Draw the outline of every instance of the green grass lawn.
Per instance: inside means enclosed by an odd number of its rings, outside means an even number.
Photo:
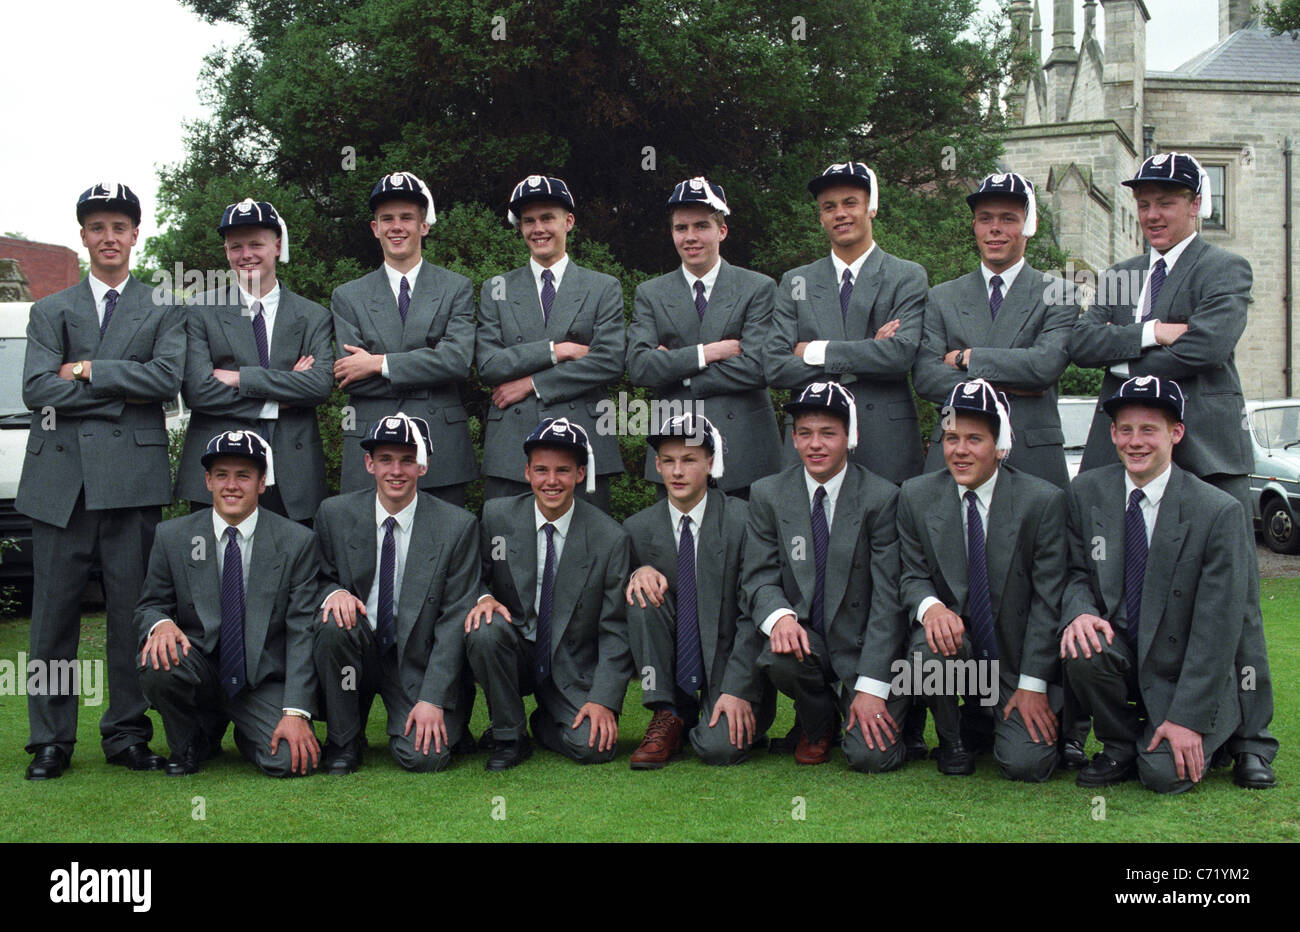
[[[96,722],[102,708],[81,708],[78,750],[71,769],[59,780],[34,784],[23,779],[27,725],[25,697],[0,696],[0,840],[9,841],[1005,841],[1251,842],[1300,840],[1300,735],[1296,683],[1300,668],[1300,580],[1264,580],[1262,595],[1277,705],[1272,729],[1283,745],[1275,767],[1281,786],[1265,792],[1233,787],[1229,770],[1216,771],[1197,789],[1183,797],[1162,798],[1131,782],[1099,794],[1075,787],[1072,775],[1059,773],[1046,785],[1031,786],[1003,781],[989,756],[981,757],[974,778],[940,777],[931,761],[912,763],[892,775],[863,776],[848,771],[837,751],[829,765],[808,768],[760,751],[751,762],[732,768],[707,768],[691,755],[659,772],[632,772],[626,762],[649,720],[633,684],[621,723],[619,756],[611,765],[582,767],[542,750],[519,768],[500,774],[485,773],[482,753],[459,759],[443,774],[415,775],[402,772],[387,754],[382,707],[377,701],[368,725],[370,748],[361,771],[345,778],[269,779],[239,758],[228,731],[223,754],[193,778],[169,778],[159,773],[131,773],[103,762]],[[0,624],[0,657],[14,662],[27,647],[28,622]],[[83,629],[83,656],[103,656],[103,618],[91,618]],[[794,715],[784,698],[773,734],[784,734]],[[472,725],[477,736],[487,723],[481,694]],[[1104,796],[1105,819],[1095,819],[1097,795]],[[153,749],[167,753],[160,724]]]

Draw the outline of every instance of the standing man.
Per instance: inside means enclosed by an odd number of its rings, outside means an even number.
[[[751,482],[780,470],[781,440],[763,371],[761,347],[769,331],[775,284],[764,275],[730,265],[720,257],[720,244],[726,238],[728,209],[722,187],[699,177],[678,183],[668,201],[670,233],[683,266],[637,287],[633,322],[628,333],[627,371],[633,385],[648,386],[676,413],[702,414],[725,428],[731,445],[727,452],[731,469],[718,482],[729,495],[747,499]],[[654,467],[654,454],[647,449],[645,478],[662,485],[661,471]]]
[[[766,639],[757,663],[778,690],[794,698],[797,742],[794,759],[801,764],[824,764],[845,717],[844,753],[852,770],[880,773],[901,767],[906,755],[897,734],[910,703],[906,695],[890,696],[892,664],[902,654],[906,625],[898,599],[897,487],[847,458],[857,443],[856,399],[838,383],[814,382],[785,407],[793,419],[793,439],[802,463],[755,483],[750,501],[741,586],[752,618]]]
[[[853,388],[857,421],[870,442],[853,451],[853,461],[897,484],[921,472],[922,454],[917,412],[907,379],[921,342],[928,279],[922,266],[887,254],[873,242],[872,225],[878,206],[878,184],[874,172],[861,162],[832,164],[808,185],[832,247],[831,256],[786,272],[777,289],[770,337],[764,350],[768,385],[801,393],[809,384],[836,380]],[[791,444],[787,441],[786,463],[796,459]]]
[[[152,728],[136,676],[136,630],[132,620],[161,507],[172,500],[163,404],[177,396],[184,368],[185,340],[181,310],[130,276],[130,254],[139,237],[140,200],[125,184],[98,184],[82,193],[75,208],[90,261],[90,275],[77,285],[39,300],[31,307],[23,379],[23,401],[34,412],[15,507],[33,520],[33,598],[30,655],[40,665],[75,663],[80,639],[80,599],[94,565],[101,569],[107,612],[108,705],[100,721],[101,745],[108,761],[135,770],[159,770],[166,762],[148,749]],[[57,778],[68,767],[76,738],[78,696],[28,693],[30,735],[26,750],[35,756],[25,775],[34,780]]]
[[[643,678],[643,704],[654,713],[642,742],[630,758],[631,769],[657,769],[680,756],[685,734],[705,764],[728,765],[745,761],[756,738],[764,736],[773,719],[775,697],[756,669],[760,637],[743,609],[743,593],[739,587],[747,509],[744,502],[709,486],[725,477],[723,438],[709,419],[689,413],[668,419],[649,439],[668,498],[631,516],[623,524],[632,541],[632,563],[636,567],[627,586],[628,626],[635,671]]]
[[[237,286],[207,293],[186,312],[187,357],[182,393],[192,414],[177,474],[175,495],[192,501],[192,509],[209,505],[211,499],[201,478],[200,462],[206,438],[228,431],[253,431],[269,442],[279,469],[279,483],[268,487],[262,507],[300,522],[310,521],[327,491],[324,456],[315,408],[328,400],[332,386],[332,320],[326,309],[293,293],[277,281],[276,261],[289,261],[288,230],[271,203],[246,199],[225,209],[218,227]]]
[[[586,481],[589,494],[596,466],[586,430],[564,419],[547,420],[536,426],[523,445],[531,494],[486,500],[482,518],[482,596],[465,618],[465,645],[470,666],[484,690],[492,722],[493,749],[485,768],[493,772],[514,767],[533,753],[524,725],[523,694],[534,692],[538,706],[528,722],[534,737],[545,747],[580,763],[608,763],[616,753],[618,733],[617,720],[633,669],[628,640],[624,587],[629,567],[629,540],[622,527],[605,513],[575,496],[575,487]]]
[[[256,432],[231,430],[211,438],[201,458],[212,506],[160,524],[152,550],[145,588],[135,617],[143,643],[138,674],[142,690],[161,715],[173,755],[165,770],[171,777],[196,774],[203,762],[218,752],[227,721],[233,721],[236,746],[265,774],[279,777],[309,774],[319,763],[319,746],[309,720],[315,704],[316,678],[311,655],[316,563],[315,541],[310,531],[259,506],[259,497],[275,482],[272,449]]]
[[[913,372],[917,394],[938,406],[948,398],[957,384],[969,379],[985,379],[1013,399],[1010,422],[1016,444],[1003,463],[1064,489],[1069,484],[1057,403],[1057,381],[1070,360],[1068,346],[1077,311],[1070,288],[1027,265],[1024,252],[1038,225],[1033,183],[1017,173],[990,174],[967,199],[972,212],[972,230],[981,259],[980,268],[962,277],[932,287],[925,310],[924,334]],[[936,424],[925,466],[927,473],[941,469],[945,460],[941,426]],[[1050,306],[1047,299],[1054,294],[1058,298]]]
[[[1248,261],[1197,236],[1197,219],[1211,216],[1209,179],[1194,157],[1165,152],[1145,160],[1134,178],[1122,183],[1133,189],[1139,222],[1151,248],[1149,253],[1121,262],[1104,273],[1096,301],[1074,325],[1070,353],[1080,366],[1107,367],[1099,398],[1110,398],[1127,377],[1148,375],[1177,380],[1186,397],[1187,437],[1173,449],[1177,465],[1242,502],[1249,540],[1254,539],[1249,479],[1254,454],[1247,434],[1241,385],[1234,359],[1235,346],[1245,327],[1253,277]],[[1244,607],[1245,619],[1235,661],[1236,677],[1254,687],[1239,690],[1242,724],[1225,746],[1235,760],[1234,779],[1241,787],[1266,788],[1276,785],[1271,765],[1279,744],[1268,730],[1273,710],[1272,688],[1260,608],[1257,561],[1253,544],[1246,551],[1252,570]],[[1081,472],[1115,462],[1103,405],[1098,404],[1081,465]]]
[[[1104,748],[1075,778],[1079,786],[1100,787],[1139,777],[1148,788],[1163,793],[1184,793],[1203,778],[1215,750],[1229,739],[1241,718],[1233,656],[1240,637],[1253,553],[1239,501],[1172,463],[1172,451],[1190,431],[1184,422],[1184,397],[1177,382],[1153,375],[1129,378],[1102,406],[1112,419],[1111,438],[1121,461],[1080,474],[1070,487],[1068,512],[1069,576],[1062,608],[1060,652],[1067,677]]]
[[[362,443],[366,470],[373,478],[373,489],[342,494],[323,501],[315,525],[320,551],[321,624],[316,625],[314,657],[324,696],[328,731],[324,767],[329,774],[344,775],[359,768],[361,742],[373,697],[379,693],[386,709],[390,752],[403,769],[424,772],[443,771],[466,730],[469,706],[460,690],[463,662],[461,624],[477,593],[479,563],[477,523],[472,515],[417,489],[432,452],[425,421],[399,413],[378,420]]]
[[[527,265],[485,281],[481,290],[476,350],[477,368],[484,382],[494,387],[487,415],[483,461],[484,499],[525,494],[530,487],[518,479],[526,470],[520,449],[536,425],[546,418],[559,418],[578,426],[590,437],[603,472],[595,477],[595,491],[583,494],[591,503],[608,513],[610,477],[624,472],[616,435],[595,429],[611,386],[622,377],[626,342],[622,293],[617,279],[571,263],[566,251],[567,235],[575,223],[573,198],[562,179],[532,174],[514,186],[506,216],[518,228],[531,256]]]
[[[370,194],[371,228],[383,251],[384,261],[378,270],[335,288],[331,301],[337,350],[342,355],[334,364],[334,376],[348,393],[351,412],[345,412],[344,437],[368,438],[379,419],[399,410],[428,422],[432,447],[439,452],[438,468],[422,475],[419,486],[456,507],[465,505],[465,485],[478,474],[460,390],[469,373],[475,343],[471,280],[428,262],[422,258],[422,242],[436,218],[432,197],[423,181],[409,172],[396,172],[382,177]],[[371,488],[359,445],[344,444],[341,492]]]
[[[899,494],[898,527],[901,564],[900,592],[903,608],[914,621],[908,651],[910,664],[924,671],[963,664],[988,693],[976,696],[968,675],[960,711],[956,692],[930,693],[921,699],[934,716],[940,743],[936,761],[941,774],[972,775],[975,751],[989,744],[1004,778],[1045,782],[1057,767],[1057,739],[1061,694],[1056,638],[1066,566],[1064,491],[1005,464],[1012,445],[1010,405],[985,379],[959,382],[945,401],[940,444],[947,468],[906,481]],[[914,668],[909,679],[922,682]]]

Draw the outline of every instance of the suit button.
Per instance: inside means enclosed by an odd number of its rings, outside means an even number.
[[[856,640],[857,645],[859,645],[859,646],[863,644],[863,637],[859,636]]]
[[[301,444],[300,442],[295,444],[295,448],[301,450],[303,447],[302,442]]]
[[[569,408],[572,410],[576,409],[576,403],[572,402],[569,403]]]
[[[65,450],[64,449],[63,445],[56,445],[56,452],[62,452]]]
[[[522,341],[522,337],[521,335],[516,337],[516,341],[517,343],[521,343]]]
[[[850,604],[852,608],[858,608],[862,605],[860,601],[854,601]]]
[[[130,358],[131,361],[138,361],[138,356],[133,354]]]
[[[121,435],[121,430],[116,428],[113,432],[113,437],[117,437]]]
[[[1168,640],[1170,644],[1174,644],[1177,643],[1177,638],[1173,636],[1168,636]]]
[[[1181,597],[1181,590],[1176,588],[1173,592],[1174,597]]]
[[[571,341],[577,340],[577,333],[574,331],[569,331],[567,335],[567,339]]]
[[[729,419],[734,419],[735,415],[734,412],[728,412],[727,417]]]
[[[520,407],[516,406],[514,409],[514,413],[518,416],[521,415],[522,411],[521,411]]]
[[[866,409],[869,410],[873,410],[874,405],[872,403],[868,403],[867,405],[866,403]]]

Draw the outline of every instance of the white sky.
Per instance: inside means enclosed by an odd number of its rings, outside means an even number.
[[[0,32],[6,46],[0,58],[0,86],[3,90],[6,135],[0,148],[0,179],[5,193],[0,201],[0,232],[17,231],[39,241],[67,245],[81,253],[75,218],[75,200],[81,191],[100,180],[124,181],[141,197],[143,208],[141,241],[156,232],[157,167],[179,162],[184,154],[183,122],[206,115],[197,95],[198,77],[204,55],[219,44],[234,45],[241,32],[229,26],[210,26],[175,0],[135,0],[113,5],[87,0],[48,0],[42,4],[6,0],[0,6]],[[1217,41],[1218,0],[1145,0],[1149,12],[1147,69],[1170,70]],[[1044,56],[1050,51],[1053,0],[1040,0],[1044,37]],[[1083,26],[1082,1],[1076,0],[1076,45]],[[985,11],[996,12],[1000,0],[980,0]],[[1097,23],[1105,24],[1100,4]],[[115,122],[94,125],[111,117]]]

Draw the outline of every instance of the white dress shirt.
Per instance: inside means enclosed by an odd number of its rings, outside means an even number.
[[[96,310],[97,317],[102,330],[106,307],[106,295],[110,289],[118,291],[119,302],[123,288],[129,278],[129,273],[120,283],[114,286],[103,282],[92,273],[87,276]],[[90,373],[86,381],[93,381],[93,364]]]
[[[566,513],[553,521],[546,518],[541,512],[534,499],[534,512],[537,550],[536,583],[533,604],[535,614],[540,611],[540,600],[546,561],[547,538],[543,529],[546,524],[552,524],[555,528],[552,537],[556,578],[558,580],[558,569],[573,517],[575,508],[572,502]],[[524,633],[527,640],[536,640],[536,628],[535,623],[528,626]]]
[[[408,288],[408,297],[413,296],[418,276],[422,268],[423,260],[421,260],[410,271],[402,273],[385,262],[382,267],[387,277],[395,302],[400,298],[400,284],[403,277],[407,280]],[[385,353],[381,365],[381,375],[387,379],[391,379],[387,358]],[[345,352],[342,346],[338,346],[339,353]]]
[[[393,531],[395,550],[395,559],[393,589],[393,615],[395,630],[398,616],[404,569],[411,539],[411,533],[418,500],[416,495],[409,504],[392,516],[396,522]],[[376,560],[373,581],[366,599],[366,621],[372,631],[376,631],[378,622],[378,603],[383,543],[385,535],[384,523],[390,516],[376,495],[374,503],[374,513],[376,544]]]
[[[1157,519],[1160,505],[1171,475],[1171,466],[1167,464],[1165,470],[1142,487],[1143,497],[1140,506],[1146,527],[1147,542],[1149,547]],[[1126,470],[1125,477],[1125,496],[1123,505],[1126,512],[1129,498],[1136,487]]]
[[[830,257],[834,267],[836,280],[836,295],[842,286],[844,273],[847,269],[850,274],[850,282],[855,285],[862,266],[877,246],[873,240],[869,249],[851,263],[845,263],[839,256],[832,252]],[[814,366],[824,366],[828,340],[809,341],[803,357],[806,364]],[[841,384],[850,384],[857,379],[852,373],[843,373],[840,379]],[[868,333],[868,338],[875,336]]]
[[[558,292],[569,262],[567,253],[549,267],[553,277],[552,284],[558,299]],[[530,256],[529,267],[533,277],[539,303],[539,311],[542,306],[541,295],[544,284],[542,274],[548,267],[543,267]],[[552,339],[549,343],[552,366],[558,364],[558,358],[555,351],[555,344]],[[534,385],[534,393],[537,398],[542,398]],[[545,323],[545,317],[543,313],[543,320]]]
[[[1145,279],[1134,309],[1134,322],[1141,322],[1149,291],[1150,275],[1157,261],[1163,259],[1165,263],[1166,279],[1172,272],[1175,264],[1196,236],[1195,232],[1162,254],[1153,248],[1149,251],[1148,274]],[[1155,325],[1158,321],[1153,318],[1144,323],[1141,341],[1142,350],[1159,345],[1155,335]],[[1111,366],[1110,371],[1116,376],[1126,379],[1130,376],[1129,362],[1122,362]]]
[[[252,320],[252,306],[259,301],[262,306],[263,319],[266,331],[268,360],[271,352],[275,318],[281,293],[278,281],[263,298],[257,298],[240,286],[238,289],[244,313]],[[266,400],[257,418],[265,420],[278,420],[279,403],[271,400]]]
[[[683,518],[689,518],[694,550],[694,558],[698,561],[698,555],[701,524],[705,513],[708,495],[706,493],[700,500],[689,512],[681,512],[671,500],[667,498],[668,509],[674,537],[674,552],[679,551]]]
[[[1000,276],[1002,280],[1001,293],[1004,299],[1026,263],[1023,257],[1007,270],[1000,272],[994,272],[981,263],[980,268],[984,281],[987,296],[991,299],[992,293],[992,287],[991,280],[994,275]]]

